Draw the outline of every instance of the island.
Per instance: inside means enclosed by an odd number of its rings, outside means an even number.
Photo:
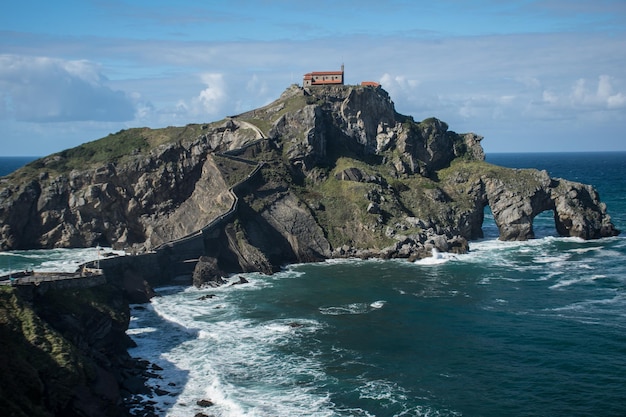
[[[379,84],[343,85],[343,70],[340,82],[289,86],[274,103],[218,121],[158,129],[130,128],[35,161],[0,180],[0,250],[63,248],[103,246],[126,250],[126,256],[110,256],[99,262],[103,277],[96,285],[60,287],[25,285],[0,287],[2,409],[10,410],[9,415],[121,415],[131,394],[142,391],[141,374],[150,371],[150,364],[133,362],[125,350],[133,343],[125,334],[130,315],[129,303],[149,302],[153,287],[175,283],[185,285],[219,285],[227,275],[253,271],[271,274],[290,263],[316,262],[334,258],[400,258],[411,261],[440,252],[466,253],[473,239],[481,238],[486,207],[492,211],[501,240],[525,240],[534,238],[533,219],[544,211],[552,212],[558,234],[585,239],[596,239],[619,234],[593,186],[549,176],[544,170],[505,168],[486,163],[479,134],[453,132],[444,121],[432,117],[419,121],[398,113],[388,93]]]

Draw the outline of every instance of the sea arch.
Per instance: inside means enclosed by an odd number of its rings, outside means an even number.
[[[610,216],[606,212],[606,205],[600,202],[599,195],[592,186],[565,180],[550,178],[546,171],[530,170],[516,170],[517,175],[501,178],[489,176],[481,178],[482,183],[481,192],[476,197],[476,206],[480,213],[480,222],[482,226],[485,206],[489,206],[499,233],[499,239],[504,241],[527,240],[535,237],[535,232],[533,227],[534,219],[541,213],[548,211],[553,212],[555,228],[559,235],[589,239],[614,236],[621,232],[612,225]]]

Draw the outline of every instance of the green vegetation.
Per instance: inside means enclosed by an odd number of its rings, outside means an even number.
[[[213,157],[228,187],[232,187],[244,179],[255,169],[254,165],[249,164],[218,155],[214,155]]]
[[[305,96],[298,94],[281,101],[277,104],[273,103],[263,108],[250,112],[245,113],[237,117],[241,120],[253,124],[261,130],[265,136],[269,136],[269,132],[276,121],[277,121],[285,114],[295,112],[303,108],[308,104],[313,104],[317,103],[317,99],[310,96]]]
[[[92,388],[92,383],[96,375],[96,364],[99,355],[111,353],[113,349],[126,349],[125,341],[120,339],[118,347],[110,336],[122,335],[129,319],[128,303],[118,289],[110,285],[103,285],[93,288],[70,290],[49,290],[42,294],[29,293],[31,288],[0,286],[0,381],[0,410],[7,416],[35,416],[76,415],[71,410],[70,402],[76,395]]]
[[[9,329],[21,332],[28,343],[34,348],[44,351],[49,359],[51,359],[60,367],[68,367],[75,363],[77,358],[77,354],[75,348],[38,316],[29,305],[22,302],[18,296],[17,289],[9,287],[2,287],[0,290],[0,323],[7,325]],[[37,363],[38,359],[34,358],[33,366],[44,363]]]
[[[357,168],[368,174],[383,178],[382,174],[379,170],[381,166],[369,165],[363,161],[346,157],[340,157],[335,161],[335,165],[329,173],[327,179],[318,183],[309,182],[306,186],[295,190],[304,201],[321,204],[324,208],[314,213],[320,224],[326,231],[329,242],[336,248],[346,244],[360,248],[381,248],[390,244],[391,240],[385,237],[381,230],[382,225],[379,221],[378,214],[367,214],[367,208],[370,202],[367,198],[368,193],[375,191],[385,196],[387,203],[381,204],[386,213],[386,217],[393,217],[401,214],[392,202],[392,197],[387,189],[378,184],[366,182],[344,181],[336,179],[333,175],[349,168]]]
[[[421,123],[420,121],[419,125],[421,128],[434,125],[438,123],[439,123],[444,127],[444,131],[448,129],[448,124],[434,117],[424,119]]]
[[[331,177],[321,185],[317,191],[322,197],[321,202],[325,209],[317,213],[318,219],[326,231],[329,242],[335,247],[339,247],[345,244],[349,244],[361,247],[377,247],[372,241],[376,239],[375,235],[361,229],[361,225],[372,223],[372,220],[366,212],[367,201],[364,197],[368,190],[368,184],[348,181],[340,181]]]
[[[449,167],[441,170],[438,174],[441,182],[458,182],[461,178],[466,183],[470,183],[475,181],[481,177],[486,177],[497,178],[503,182],[514,186],[518,189],[522,189],[535,190],[539,185],[539,181],[536,170],[528,169],[512,169],[495,165],[481,161],[470,161],[458,158],[453,161]]]
[[[52,409],[62,409],[72,395],[71,390],[85,380],[87,366],[71,343],[39,317],[30,304],[26,303],[20,298],[17,288],[4,287],[0,288],[0,363],[0,407],[6,415],[19,416],[52,416]],[[46,384],[48,392],[45,392],[43,381],[54,382]]]
[[[82,170],[109,163],[119,162],[134,156],[144,154],[161,145],[171,143],[180,143],[185,144],[197,139],[203,130],[202,125],[192,124],[182,127],[168,127],[160,129],[140,128],[125,129],[97,140],[85,143],[73,148],[68,149],[34,161],[11,175],[15,178],[24,179],[34,178],[40,171],[45,171],[55,176],[75,170]],[[217,122],[210,125],[221,123]]]
[[[255,118],[241,118],[242,121],[249,123],[255,126],[267,137],[272,126],[272,124],[270,120]],[[249,138],[254,138],[257,136],[256,132],[249,128],[250,134]]]

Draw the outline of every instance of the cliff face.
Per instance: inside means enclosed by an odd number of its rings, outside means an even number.
[[[285,153],[292,164],[309,171],[319,164],[329,163],[328,158],[336,157],[332,151],[343,154],[350,151],[363,158],[369,155],[387,155],[391,158],[387,163],[399,174],[415,174],[427,175],[448,165],[455,157],[464,156],[481,160],[485,157],[479,143],[482,137],[472,134],[459,135],[448,131],[448,126],[442,121],[432,118],[416,124],[412,118],[396,113],[393,103],[387,93],[382,89],[336,86],[314,88],[308,92],[292,87],[283,94],[283,98],[305,95],[305,105],[296,111],[284,113],[274,124],[269,136],[281,139],[285,147]],[[279,101],[263,109],[255,110],[240,117],[266,117],[283,109],[283,103]]]
[[[140,251],[163,248],[162,244],[202,231],[200,241],[184,240],[186,248],[163,258],[177,262],[209,255],[225,272],[257,270],[270,272],[282,264],[345,256],[419,257],[429,255],[431,248],[462,252],[467,250],[467,240],[481,236],[484,207],[489,204],[504,240],[533,238],[532,219],[544,210],[554,211],[557,230],[564,235],[590,239],[618,234],[595,190],[586,185],[550,178],[545,172],[499,168],[485,163],[479,136],[472,133],[456,134],[442,121],[432,118],[419,122],[397,113],[388,94],[380,88],[353,86],[315,87],[307,90],[292,85],[275,103],[216,123],[156,130],[132,129],[44,158],[5,178],[0,186],[0,248],[13,249],[108,245]],[[259,175],[250,176],[258,164]]]
[[[178,144],[163,145],[148,154],[134,157],[123,163],[108,163],[62,172],[48,171],[46,166],[54,166],[60,157],[56,155],[35,162],[29,169],[36,169],[37,177],[26,182],[6,181],[1,192],[0,215],[2,222],[0,245],[3,249],[67,247],[86,247],[98,244],[114,244],[123,247],[138,243],[155,245],[198,229],[223,211],[230,203],[230,196],[225,193],[228,188],[213,159],[207,156],[205,145],[201,142],[188,148]]]
[[[563,235],[591,239],[618,234],[597,193],[591,186],[555,178],[542,171],[506,169],[485,163],[479,135],[453,133],[443,121],[432,118],[419,122],[397,113],[387,93],[380,88],[349,86],[318,87],[306,90],[292,85],[275,103],[216,123],[164,129],[131,129],[39,160],[0,181],[0,250],[105,245],[146,254],[101,260],[109,284],[91,289],[24,294],[13,288],[0,287],[0,409],[16,416],[124,416],[120,403],[142,384],[127,356],[128,302],[146,302],[150,285],[166,284],[176,276],[193,276],[195,284],[220,283],[222,274],[244,271],[273,272],[283,264],[352,256],[413,259],[430,255],[432,249],[465,253],[470,239],[481,237],[485,206],[490,206],[503,241],[533,238],[533,217],[544,211],[553,211],[557,230]]]
[[[30,287],[15,288],[3,286],[0,290],[0,330],[2,342],[0,346],[0,408],[6,416],[122,416],[127,414],[122,404],[122,398],[130,393],[124,393],[122,369],[129,366],[131,360],[126,352],[130,342],[125,333],[129,318],[128,305],[121,293],[112,286],[103,286],[87,290],[63,291],[51,290],[40,296]]]

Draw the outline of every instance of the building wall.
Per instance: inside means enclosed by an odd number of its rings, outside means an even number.
[[[313,72],[305,74],[303,80],[303,86],[306,87],[317,85],[344,85],[344,76],[343,65],[341,71],[327,71]]]

